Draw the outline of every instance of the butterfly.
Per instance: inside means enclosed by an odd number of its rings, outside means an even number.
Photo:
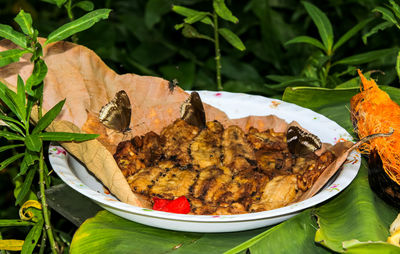
[[[114,98],[108,103],[102,107],[99,113],[99,119],[102,124],[109,128],[116,130],[120,132],[126,132],[130,130],[129,128],[131,117],[131,104],[128,96],[124,90],[120,90],[122,91],[117,92]]]
[[[317,150],[321,148],[322,144],[319,138],[315,135],[302,130],[302,129],[296,126],[292,126],[288,128],[287,135],[287,143],[290,153],[297,155],[304,155],[315,152]]]
[[[196,126],[200,128],[205,128],[206,124],[205,112],[203,106],[201,99],[198,93],[196,92],[192,92],[188,98],[184,101],[180,108],[181,118],[189,124]]]

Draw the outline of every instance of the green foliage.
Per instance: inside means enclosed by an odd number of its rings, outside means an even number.
[[[32,26],[32,20],[31,15],[21,10],[15,20],[24,34],[19,33],[9,26],[0,25],[0,36],[10,40],[19,45],[22,49],[11,49],[0,54],[0,62],[2,66],[19,61],[20,57],[26,53],[32,53],[31,61],[34,66],[31,76],[27,80],[25,84],[22,78],[18,76],[16,93],[0,82],[0,97],[7,110],[0,112],[0,119],[4,122],[5,130],[0,130],[0,137],[12,142],[7,143],[0,148],[2,152],[19,147],[24,147],[25,151],[16,153],[0,162],[0,170],[3,170],[21,159],[19,172],[16,177],[14,194],[16,198],[16,204],[20,205],[29,199],[37,199],[32,192],[34,176],[38,173],[41,204],[42,211],[27,235],[21,249],[21,253],[33,253],[41,236],[43,245],[47,236],[49,240],[51,251],[56,254],[58,248],[55,242],[46,201],[45,188],[49,186],[48,172],[44,162],[44,141],[73,141],[77,142],[89,140],[98,137],[94,135],[75,133],[53,132],[43,132],[53,122],[62,109],[65,100],[58,103],[44,115],[42,115],[43,89],[43,81],[47,73],[47,67],[43,59],[42,47],[38,41],[36,30]],[[101,19],[107,18],[110,10],[106,9],[101,9],[89,13],[78,19],[64,25],[52,32],[45,43],[55,42],[69,37],[77,32],[85,30],[92,26]],[[38,115],[37,125],[32,128],[30,116],[35,104],[37,105]]]

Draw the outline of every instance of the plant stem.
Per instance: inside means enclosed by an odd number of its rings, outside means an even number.
[[[214,37],[215,43],[214,41],[215,49],[215,54],[216,68],[217,88],[219,90],[223,90],[221,79],[221,64],[220,62],[221,58],[219,42],[218,23],[218,17],[215,11],[213,12],[214,30]]]
[[[51,225],[50,223],[49,212],[47,205],[47,203],[45,194],[45,190],[44,169],[44,160],[43,145],[40,151],[39,168],[39,181],[41,197],[41,201],[46,230],[52,252],[52,253],[57,254],[57,246],[54,237]]]

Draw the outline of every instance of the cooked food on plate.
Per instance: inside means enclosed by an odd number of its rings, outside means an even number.
[[[314,152],[321,147],[321,141],[314,135],[307,132],[298,126],[290,126],[286,132],[276,132],[271,129],[260,131],[255,128],[251,128],[246,132],[236,125],[224,126],[216,120],[203,123],[204,110],[199,105],[197,95],[192,95],[183,104],[182,109],[191,111],[182,113],[181,118],[162,129],[159,135],[153,132],[149,132],[144,135],[120,143],[114,156],[122,172],[126,178],[133,192],[145,197],[153,203],[155,198],[160,199],[174,200],[183,196],[189,201],[191,214],[204,215],[238,214],[265,211],[285,206],[296,201],[298,197],[310,188],[326,167],[336,159],[335,154],[328,150],[319,155]],[[203,110],[202,115],[197,110]]]

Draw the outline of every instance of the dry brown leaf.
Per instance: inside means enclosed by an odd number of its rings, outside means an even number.
[[[178,87],[171,92],[167,81],[161,78],[128,74],[119,75],[109,68],[105,64],[94,52],[85,47],[67,42],[57,42],[44,47],[44,59],[48,67],[48,72],[45,81],[43,109],[47,111],[57,103],[66,98],[65,106],[56,121],[49,127],[48,131],[65,131],[95,133],[102,135],[96,140],[78,143],[74,142],[63,142],[62,145],[73,155],[86,165],[89,170],[117,197],[123,202],[138,206],[148,207],[149,205],[140,196],[133,194],[112,155],[120,141],[130,139],[134,136],[144,134],[149,131],[160,132],[162,128],[168,125],[180,116],[179,108],[183,101],[188,97],[187,93]],[[120,133],[106,128],[98,121],[98,114],[101,107],[110,101],[119,90],[126,90],[132,104],[131,131],[127,133]],[[275,116],[251,116],[240,119],[229,119],[224,112],[205,104],[206,117],[208,121],[218,120],[225,126],[236,124],[246,131],[252,126],[262,130],[273,128],[277,132],[286,131],[289,125],[299,125],[295,122],[288,124],[283,120]],[[32,65],[29,61],[30,56],[24,56],[19,62],[0,68],[0,80],[6,84],[15,91],[18,73],[25,81],[32,71]],[[348,153],[345,147],[338,147],[338,163],[331,167],[331,171],[335,172],[340,168]],[[0,52],[17,47],[9,41],[3,39],[0,43]],[[317,179],[321,182],[327,181],[330,177],[326,179]],[[330,146],[325,145],[320,152]]]

